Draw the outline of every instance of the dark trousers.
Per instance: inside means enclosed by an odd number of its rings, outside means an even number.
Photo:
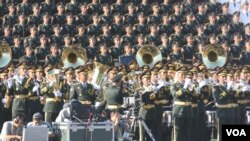
[[[140,135],[143,141],[152,141],[151,137],[150,136],[147,132],[146,130],[141,123],[139,124],[140,128],[139,126],[140,130]],[[155,120],[144,120],[144,121],[146,125],[151,132],[154,138],[155,138]],[[141,121],[139,122],[143,122],[143,120]]]
[[[174,131],[173,129],[174,134],[173,141],[191,141],[192,124],[192,118],[180,117],[174,117]]]
[[[234,124],[234,118],[228,118],[222,117],[224,118],[220,117],[215,119],[218,121],[217,122],[217,141],[222,141],[222,134],[221,136],[222,132],[222,125]]]
[[[156,105],[156,118],[155,122],[156,126],[155,131],[155,140],[158,141],[162,141],[162,132],[163,126],[162,128],[163,122],[162,123],[163,118],[162,120],[163,116],[163,110],[161,105]]]

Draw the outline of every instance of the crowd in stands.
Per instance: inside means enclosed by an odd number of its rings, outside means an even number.
[[[134,56],[139,48],[147,44],[155,46],[159,48],[165,60],[171,62],[175,62],[189,64],[196,62],[202,62],[202,53],[207,44],[213,44],[221,46],[226,50],[228,56],[227,63],[234,65],[249,65],[250,53],[250,17],[249,1],[245,0],[143,0],[43,0],[0,0],[0,37],[1,41],[6,43],[12,48],[12,63],[15,65],[23,61],[28,63],[28,65],[41,66],[48,64],[55,65],[61,62],[60,56],[64,49],[75,44],[85,49],[89,60],[95,60],[104,64],[111,65],[121,56]]]

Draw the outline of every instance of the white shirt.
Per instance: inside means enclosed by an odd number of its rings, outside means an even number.
[[[228,13],[232,14],[237,11],[240,11],[240,7],[241,5],[240,1],[236,0],[235,1],[235,2],[232,0],[230,0],[228,9]]]
[[[250,23],[250,11],[249,11],[244,10],[240,11],[240,22],[241,22],[245,25],[249,23]]]

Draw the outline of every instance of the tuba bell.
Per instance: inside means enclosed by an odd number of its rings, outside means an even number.
[[[203,62],[208,69],[213,69],[217,67],[223,67],[225,65],[227,58],[227,54],[225,50],[221,47],[216,45],[211,44],[206,46],[204,51],[202,55],[202,58]]]
[[[84,65],[87,61],[87,55],[85,49],[84,50],[81,46],[77,45],[76,46],[72,46],[64,49],[63,53],[62,51],[62,55],[61,59],[64,66],[64,68],[72,67],[75,68],[79,66],[80,65]]]
[[[6,43],[0,42],[0,68],[2,68],[8,65],[11,61],[12,57],[12,53],[11,49]]]
[[[146,46],[141,47],[138,51],[136,55],[136,60],[140,68],[141,67],[145,65],[149,66],[151,69],[158,61],[162,61],[162,55],[159,49],[155,47],[150,45],[146,45]]]

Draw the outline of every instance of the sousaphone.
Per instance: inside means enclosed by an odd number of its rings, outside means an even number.
[[[11,49],[6,43],[0,42],[0,68],[2,68],[8,65],[11,61],[12,57],[12,53]]]
[[[204,51],[202,55],[202,59],[205,66],[209,69],[213,69],[217,67],[223,67],[225,65],[227,58],[227,54],[225,50],[220,46],[215,45],[211,44],[206,46]]]
[[[86,64],[87,60],[87,55],[85,49],[83,48],[79,45],[74,45],[76,46],[73,46],[65,48],[63,52],[62,51],[62,55],[61,59],[64,66],[64,68],[72,67],[75,68],[81,65],[82,65]]]
[[[140,68],[141,67],[145,65],[149,66],[151,69],[158,61],[162,61],[162,55],[159,49],[153,46],[149,45],[144,45],[146,46],[141,47],[138,51],[136,55],[136,60]]]

